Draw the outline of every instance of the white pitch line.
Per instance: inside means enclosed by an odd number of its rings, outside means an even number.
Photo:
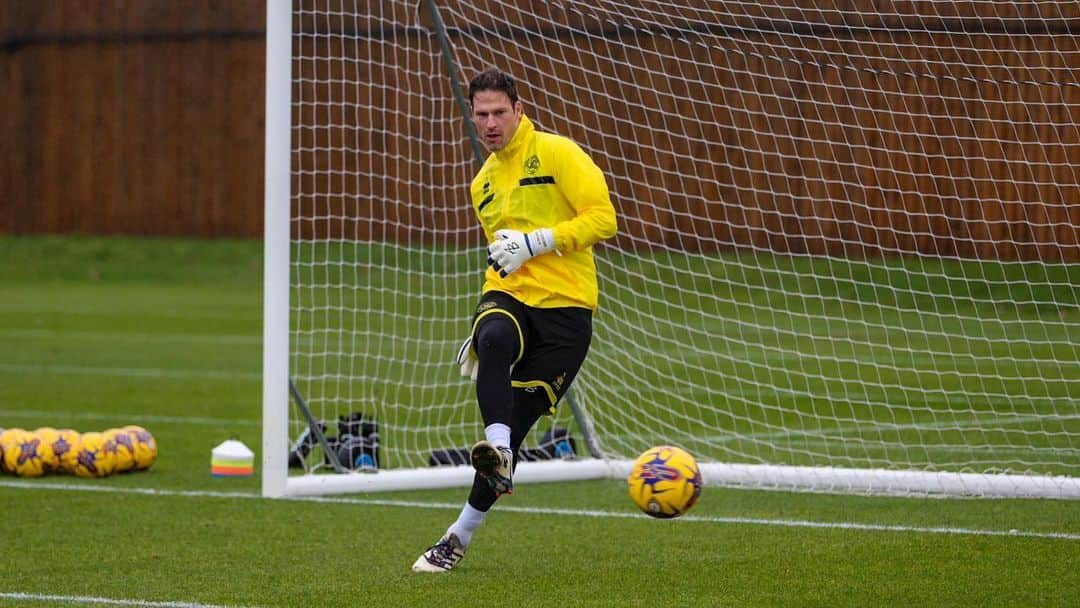
[[[938,534],[981,536],[999,536],[1060,539],[1080,541],[1080,534],[1064,533],[1053,533],[1013,530],[988,530],[946,527],[929,527],[851,522],[832,522],[691,515],[684,515],[673,522],[692,522],[806,528]],[[499,511],[543,515],[558,515],[622,519],[640,519],[643,515],[633,512],[514,506],[500,505]],[[411,508],[431,508],[459,510],[460,504],[444,503],[430,503],[390,500],[323,497],[292,497],[284,500],[352,504],[365,504]]]
[[[15,313],[31,313],[36,315],[49,314],[61,314],[67,316],[82,315],[99,318],[107,318],[124,317],[137,314],[151,316],[162,319],[180,319],[187,321],[195,319],[208,320],[241,321],[246,323],[259,313],[257,308],[253,308],[249,311],[238,311],[234,314],[223,312],[202,311],[186,308],[182,310],[159,308],[149,313],[145,308],[131,309],[120,309],[115,306],[110,306],[110,310],[105,311],[100,307],[91,306],[87,308],[79,306],[50,306],[41,303],[31,306],[6,301],[0,303],[0,312]]]
[[[29,374],[104,376],[164,378],[193,378],[217,380],[240,380],[249,381],[262,379],[261,373],[255,372],[234,372],[215,370],[195,370],[144,368],[99,367],[55,364],[37,365],[0,364],[0,373]]]
[[[262,337],[258,335],[201,334],[142,333],[117,331],[111,332],[10,328],[0,328],[0,337],[31,339],[51,339],[55,338],[72,339],[81,339],[97,341],[111,340],[118,341],[132,341],[140,343],[151,341],[157,342],[227,344],[250,345],[261,345]]]
[[[68,604],[93,604],[163,608],[240,608],[221,605],[179,601],[155,601],[109,598],[90,596],[80,596],[45,594],[18,592],[0,592],[0,598],[28,601],[51,602],[56,602]]]
[[[184,424],[206,426],[258,426],[261,422],[257,419],[217,418],[213,417],[175,416],[156,415],[139,413],[121,414],[109,414],[89,412],[77,412],[49,410],[10,410],[0,409],[0,420],[7,420],[13,418],[25,418],[36,419],[53,418],[67,420],[97,420],[134,421],[125,424],[136,424],[140,421],[165,423],[182,425]]]
[[[692,515],[686,515],[671,521],[675,522],[771,526],[777,527],[927,534],[1046,539],[1080,541],[1080,533],[1062,533],[1019,530],[989,530],[969,528],[900,525],[851,522],[840,522]],[[270,500],[251,492],[223,492],[142,488],[127,488],[33,481],[0,480],[0,487],[28,490],[47,490],[85,492],[117,493],[172,497]],[[331,504],[348,504],[457,511],[461,509],[461,503],[428,502],[384,499],[321,496],[317,497],[288,497],[277,500]],[[535,515],[553,515],[615,519],[641,519],[646,516],[636,512],[499,505],[499,511]]]

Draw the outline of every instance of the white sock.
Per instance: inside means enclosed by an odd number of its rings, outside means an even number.
[[[474,531],[482,525],[486,517],[487,513],[476,509],[466,503],[461,512],[458,519],[448,528],[447,532],[455,534],[465,547],[469,545]]]
[[[499,423],[494,423],[484,428],[485,434],[488,441],[497,447],[510,447],[510,429],[507,425]]]

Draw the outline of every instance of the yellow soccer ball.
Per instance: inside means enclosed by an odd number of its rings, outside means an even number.
[[[158,446],[153,435],[143,427],[135,425],[129,425],[122,428],[132,437],[134,461],[134,470],[144,470],[149,468],[155,463],[158,456]]]
[[[104,435],[115,444],[115,467],[114,472],[119,473],[130,471],[135,468],[135,440],[132,434],[122,428],[112,428],[105,431]]]
[[[50,448],[49,453],[45,462],[45,473],[56,472],[59,468],[59,457],[56,453],[55,441],[59,439],[58,431],[54,428],[50,427],[39,427],[32,433]]]
[[[82,433],[80,445],[76,453],[76,463],[74,472],[78,477],[95,478],[108,476],[114,472],[116,459],[116,451],[115,444],[102,433],[97,432]]]
[[[14,473],[7,468],[6,461],[4,455],[7,451],[9,446],[13,444],[16,438],[28,432],[24,429],[15,427],[13,428],[3,429],[0,433],[0,470],[11,473]]]
[[[0,447],[6,447],[16,436],[29,432],[24,429],[15,427],[0,430]]]
[[[628,480],[629,494],[636,506],[647,515],[658,518],[672,518],[680,516],[690,510],[700,497],[703,482],[698,466],[693,456],[681,448],[670,446],[657,446],[645,451],[634,461]]]
[[[50,446],[34,433],[24,431],[14,435],[3,448],[4,469],[21,477],[38,477],[50,471],[50,462],[55,462],[55,457]]]
[[[74,474],[76,469],[78,452],[81,442],[81,434],[77,431],[65,428],[56,430],[56,438],[52,440],[51,445],[57,458],[57,471],[63,473]]]

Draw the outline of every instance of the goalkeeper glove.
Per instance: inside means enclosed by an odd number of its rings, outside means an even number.
[[[528,233],[505,229],[499,230],[495,232],[496,241],[488,246],[488,264],[504,278],[518,269],[531,258],[551,251],[555,249],[553,231],[549,228],[541,228]]]
[[[461,375],[469,378],[474,381],[477,379],[478,360],[472,348],[472,337],[470,336],[463,343],[458,352],[456,361],[460,367]]]

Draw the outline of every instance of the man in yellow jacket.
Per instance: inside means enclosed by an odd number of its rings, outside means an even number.
[[[412,567],[417,572],[447,572],[460,561],[473,535],[499,496],[513,492],[512,474],[522,441],[542,415],[550,414],[575,377],[587,353],[592,333],[592,315],[599,301],[593,245],[616,234],[616,216],[602,171],[576,143],[562,136],[537,131],[523,111],[512,76],[492,68],[477,75],[468,86],[472,118],[484,147],[491,153],[471,184],[472,204],[488,242],[488,269],[470,335],[457,356],[463,374],[474,379],[486,437],[471,449],[471,460],[476,472],[469,497],[461,513],[442,538],[419,557]]]

